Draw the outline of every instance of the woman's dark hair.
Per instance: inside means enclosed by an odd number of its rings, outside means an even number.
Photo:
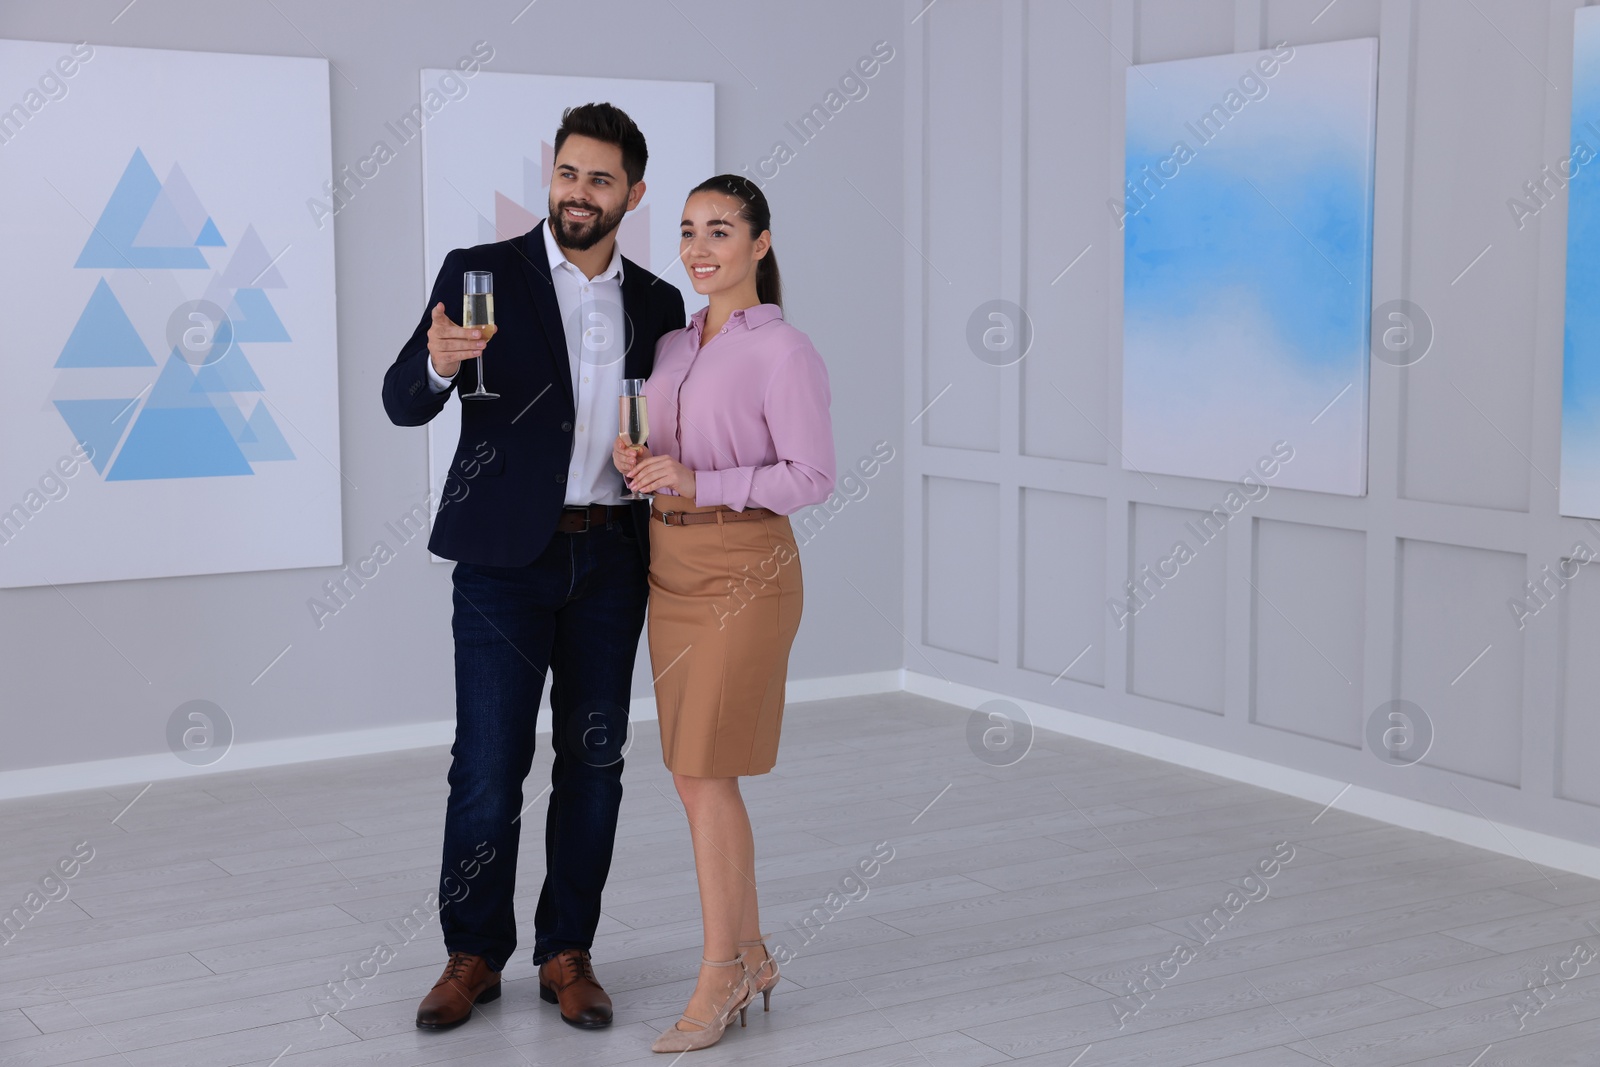
[[[648,155],[645,137],[634,122],[625,112],[609,103],[589,103],[564,110],[561,124],[555,135],[553,154],[558,156],[567,136],[575,134],[617,146],[621,149],[622,165],[630,188],[644,178]]]
[[[706,191],[721,193],[738,199],[742,206],[738,214],[751,228],[753,239],[771,228],[770,210],[766,197],[757,184],[742,175],[722,174],[708,179],[691,190],[690,195]],[[768,252],[757,262],[756,279],[758,299],[763,302],[782,306],[780,273],[774,250],[769,246]]]

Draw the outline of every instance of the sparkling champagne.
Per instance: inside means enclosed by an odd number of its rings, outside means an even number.
[[[634,450],[641,450],[648,437],[648,421],[644,387],[647,382],[643,379],[622,379],[619,401],[619,434]],[[650,499],[646,494],[635,491],[625,494],[624,499],[635,500]]]
[[[622,435],[632,447],[644,446],[648,438],[648,424],[646,398],[642,395],[624,396],[619,398],[619,420]]]
[[[494,328],[494,297],[492,292],[487,293],[469,294],[464,295],[463,327],[484,329],[486,339],[492,335]]]
[[[474,271],[464,273],[463,327],[480,330],[485,344],[494,335],[495,329],[493,309],[493,286],[491,273]],[[498,398],[499,394],[487,391],[484,384],[484,352],[479,352],[475,361],[477,366],[478,388],[472,392],[460,394],[463,399],[489,399]]]

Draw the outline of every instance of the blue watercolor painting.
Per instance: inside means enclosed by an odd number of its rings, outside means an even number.
[[[1563,165],[1562,174],[1572,171],[1568,191],[1568,224],[1559,498],[1561,515],[1600,519],[1600,297],[1596,280],[1600,278],[1600,8],[1580,8],[1575,13],[1570,163]]]
[[[1365,494],[1377,49],[1373,38],[1133,66],[1126,73],[1126,181],[1121,202],[1112,206],[1124,229],[1123,465],[1129,469],[1237,482],[1282,441],[1294,451],[1270,480],[1273,485],[1358,496]]]

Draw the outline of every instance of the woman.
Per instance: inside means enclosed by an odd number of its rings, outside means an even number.
[[[686,202],[679,254],[697,292],[710,299],[684,329],[661,336],[645,394],[654,454],[618,439],[613,458],[633,489],[657,495],[652,513],[648,640],[653,665],[663,751],[690,824],[703,918],[704,948],[697,986],[681,1018],[654,1042],[655,1052],[677,1052],[711,1046],[760,991],[768,1008],[779,965],[767,952],[759,926],[752,831],[737,777],[769,772],[776,761],[789,651],[799,623],[803,598],[799,559],[788,515],[829,496],[835,473],[826,366],[807,337],[782,319],[779,272],[771,246],[769,206],[758,186],[741,176],[719,175],[694,188]]]

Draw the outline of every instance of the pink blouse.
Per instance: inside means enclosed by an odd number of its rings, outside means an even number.
[[[696,504],[767,508],[785,516],[829,497],[835,481],[835,459],[829,411],[831,397],[826,366],[806,334],[785,322],[779,305],[763,304],[734,311],[718,335],[699,346],[709,307],[697,311],[685,328],[663,335],[657,342],[654,370],[646,385],[650,453],[669,455],[696,473]]]

